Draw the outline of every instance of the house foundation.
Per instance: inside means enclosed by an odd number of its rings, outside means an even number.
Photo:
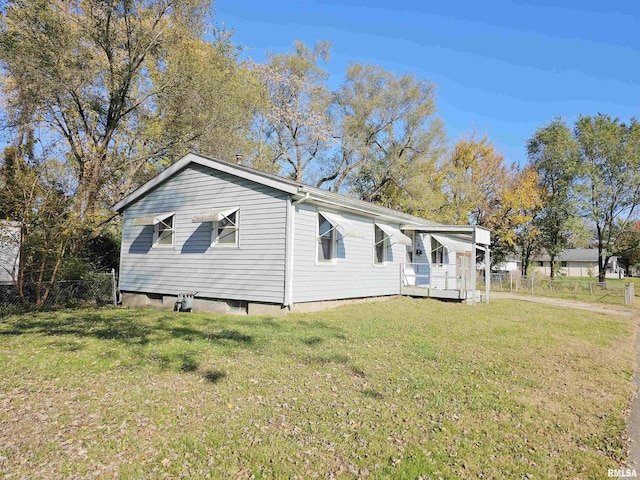
[[[383,296],[320,301],[299,303],[290,308],[277,304],[218,299],[194,298],[192,311],[206,313],[231,314],[257,316],[283,316],[291,312],[304,313],[318,312],[346,305],[369,302],[383,301],[401,297],[399,295]],[[122,292],[122,306],[129,308],[138,308],[170,311],[174,310],[177,300],[177,296],[135,292]]]

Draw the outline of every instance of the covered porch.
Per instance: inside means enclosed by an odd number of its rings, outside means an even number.
[[[490,232],[482,227],[472,226],[424,225],[404,225],[401,230],[412,239],[412,246],[407,248],[407,260],[401,266],[401,278],[400,291],[402,295],[464,301],[472,304],[489,301],[490,279],[487,270],[490,266]],[[476,277],[476,266],[478,262],[478,251],[484,252],[485,285],[482,293],[478,287]]]

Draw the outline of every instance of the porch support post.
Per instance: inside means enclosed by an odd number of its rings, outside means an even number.
[[[477,253],[476,244],[476,230],[474,227],[472,234],[471,240],[472,246],[471,256],[469,268],[471,270],[469,275],[470,277],[471,289],[472,305],[476,305],[476,257]]]
[[[485,245],[485,266],[484,264],[485,270],[485,303],[489,303],[490,289],[491,281],[490,280],[491,271],[490,267],[491,263],[490,250],[489,245]]]

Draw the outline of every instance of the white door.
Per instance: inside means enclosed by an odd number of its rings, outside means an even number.
[[[470,289],[471,285],[470,279],[471,273],[471,252],[457,252],[456,257],[456,265],[457,289],[466,291]]]
[[[431,267],[430,265],[431,251],[430,247],[431,239],[430,235],[425,233],[416,233],[415,236],[413,262],[413,266],[416,277],[415,278],[415,285],[420,286],[430,286],[431,282]]]

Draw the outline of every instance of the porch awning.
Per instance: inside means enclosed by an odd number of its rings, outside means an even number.
[[[156,225],[163,222],[168,218],[174,215],[176,212],[167,212],[163,213],[157,213],[141,217],[134,218],[133,223],[134,226],[141,226]]]
[[[391,243],[395,243],[403,245],[411,246],[412,242],[411,238],[404,234],[398,229],[394,227],[380,223],[375,222],[375,225],[379,227],[384,233],[388,235],[391,240]]]
[[[338,214],[322,211],[317,212],[324,217],[343,237],[349,236],[351,237],[364,238],[364,234],[360,228],[353,222],[345,218]]]
[[[235,212],[239,210],[239,207],[227,207],[225,208],[211,209],[211,210],[197,214],[192,219],[192,223],[198,223],[220,221],[224,218],[228,217]]]
[[[438,241],[441,244],[450,252],[472,252],[472,245],[471,241],[459,238],[454,238],[441,235],[431,234],[431,237]]]

